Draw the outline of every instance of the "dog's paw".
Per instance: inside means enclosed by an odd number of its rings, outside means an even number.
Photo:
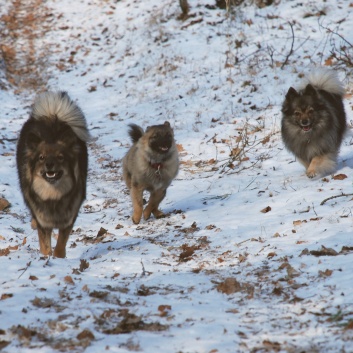
[[[315,177],[316,177],[317,174],[315,170],[308,169],[306,173],[307,176],[311,179]]]
[[[162,218],[164,218],[166,216],[164,212],[163,214],[163,212],[159,210],[155,210],[153,213],[155,218],[157,219]]]
[[[136,223],[136,225],[140,223],[141,217],[138,217],[132,216],[132,220],[135,225]]]

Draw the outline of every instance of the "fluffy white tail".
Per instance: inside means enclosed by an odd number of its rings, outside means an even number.
[[[339,80],[336,72],[330,69],[320,68],[322,69],[316,69],[307,76],[304,83],[303,88],[309,83],[316,88],[322,90],[326,91],[330,93],[339,95],[339,96],[343,97],[345,90],[341,81]]]
[[[37,96],[34,102],[31,115],[37,120],[44,119],[58,119],[68,124],[74,132],[81,140],[86,142],[90,140],[90,135],[87,128],[85,118],[83,113],[76,103],[72,101],[66,92],[44,92]]]

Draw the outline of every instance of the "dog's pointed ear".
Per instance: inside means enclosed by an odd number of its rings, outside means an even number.
[[[41,137],[36,134],[32,132],[33,133],[29,133],[26,140],[26,144],[28,147],[29,148],[33,150],[37,148],[37,147],[41,141]]]
[[[167,121],[165,121],[164,124],[165,126],[170,127],[170,123]]]
[[[294,98],[299,96],[299,93],[292,87],[290,87],[285,97],[286,97],[286,99],[290,101],[291,100]]]
[[[317,92],[315,88],[310,84],[308,84],[305,89],[304,94],[307,95],[314,97],[317,96]]]

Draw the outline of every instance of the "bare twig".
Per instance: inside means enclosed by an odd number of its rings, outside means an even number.
[[[19,277],[18,276],[18,280],[27,270],[30,266],[31,265],[31,261],[27,263],[25,268],[19,269],[19,271],[23,271]]]
[[[323,200],[320,204],[321,205],[325,204],[328,201],[332,199],[339,198],[337,197],[341,197],[345,196],[343,197],[353,196],[353,193],[348,194],[342,193],[342,194],[329,197]]]
[[[352,44],[336,31],[329,29],[331,28],[326,27],[321,24],[319,25],[330,33],[336,35],[349,45],[351,47],[353,47],[353,44]]]
[[[146,274],[145,268],[143,263],[141,258],[142,272],[141,277],[145,276]]]
[[[293,49],[295,40],[294,31],[292,23],[288,22],[288,23],[290,26],[292,34],[292,41],[290,50],[287,56],[286,57],[286,58],[281,67],[282,70],[287,63],[288,63],[289,59],[289,58],[293,53]]]

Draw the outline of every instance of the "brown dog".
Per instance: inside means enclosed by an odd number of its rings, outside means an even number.
[[[40,252],[45,255],[52,255],[51,241],[52,229],[59,228],[59,235],[53,255],[57,257],[64,258],[66,254],[66,245],[80,207],[86,195],[86,184],[88,161],[86,142],[90,138],[83,113],[65,92],[47,92],[38,96],[35,101],[29,118],[22,128],[17,147],[17,166],[21,190],[26,204],[31,211],[33,222],[37,227],[40,247]]]
[[[123,160],[123,177],[127,186],[130,190],[133,206],[133,212],[132,219],[135,224],[139,223],[143,214],[145,221],[149,218],[151,213],[157,218],[163,217],[164,213],[158,209],[159,205],[164,198],[168,187],[178,173],[179,163],[178,154],[174,138],[174,133],[168,121],[163,124],[151,126],[146,129],[145,133],[140,126],[134,124],[130,124],[129,134],[132,140],[133,145],[129,150]],[[143,209],[143,192],[146,190],[150,192],[150,199],[144,211]]]

